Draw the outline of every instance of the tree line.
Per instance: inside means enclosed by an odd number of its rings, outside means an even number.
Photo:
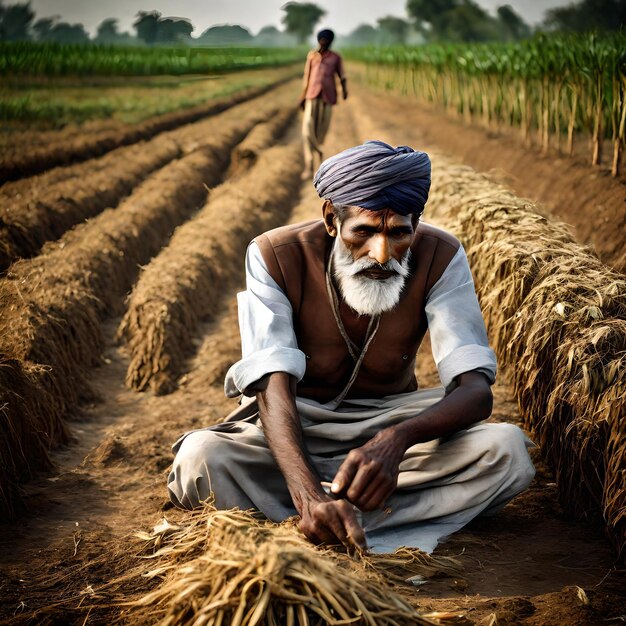
[[[27,41],[132,45],[241,45],[289,47],[307,42],[318,23],[327,13],[312,2],[288,2],[282,6],[284,31],[270,25],[263,28],[255,35],[242,25],[219,25],[210,27],[196,37],[192,36],[195,29],[189,18],[165,17],[158,11],[139,11],[133,23],[134,34],[120,32],[118,20],[112,17],[102,21],[93,39],[80,23],[70,24],[57,16],[37,18],[29,2],[6,5],[0,0],[0,41]],[[473,0],[406,0],[407,19],[389,15],[379,18],[375,24],[360,24],[351,33],[337,37],[338,44],[344,46],[387,45],[436,41],[446,42],[514,41],[527,38],[533,34],[533,28],[509,5],[498,6],[495,16],[490,14]],[[571,4],[546,11],[543,23],[536,28],[543,31],[578,32],[618,30],[626,25],[626,0],[579,0]]]

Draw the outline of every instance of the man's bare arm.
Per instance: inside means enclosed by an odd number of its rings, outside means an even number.
[[[333,479],[332,493],[345,497],[362,510],[368,511],[383,507],[386,500],[396,488],[400,463],[407,449],[413,445],[452,434],[488,417],[492,409],[492,393],[486,376],[478,372],[467,372],[457,377],[458,386],[439,402],[418,415],[403,422],[382,430],[364,445],[351,451]]]
[[[343,499],[334,499],[326,494],[322,488],[320,479],[308,458],[304,444],[302,429],[295,402],[295,378],[285,373],[277,372],[269,375],[264,382],[265,386],[257,395],[260,416],[267,442],[284,477],[296,509],[301,517],[300,529],[311,540],[317,543],[342,543],[349,547],[365,548],[365,536],[356,519],[352,505]]]

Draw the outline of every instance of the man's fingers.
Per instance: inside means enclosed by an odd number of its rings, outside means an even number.
[[[384,508],[385,504],[393,490],[385,483],[381,483],[372,494],[367,497],[359,508],[364,511],[371,511]]]
[[[377,482],[381,469],[381,464],[377,461],[369,461],[368,463],[360,466],[349,487],[346,493],[348,499],[355,504],[359,502],[372,483]]]
[[[348,504],[347,507],[344,511],[342,518],[343,525],[346,531],[347,539],[349,543],[361,550],[367,550],[367,545],[364,530],[359,524],[353,509]]]
[[[351,546],[347,530],[345,527],[344,522],[339,511],[335,508],[333,508],[328,520],[328,524],[338,541],[340,543],[347,547]]]
[[[390,490],[390,486],[386,476],[380,473],[367,487],[355,503],[358,508],[364,511],[370,511],[382,506]]]
[[[335,538],[332,532],[321,523],[305,524],[301,523],[299,527],[306,537],[313,543],[317,545],[326,544],[330,545],[338,543],[337,538]]]
[[[346,500],[337,502],[336,512],[338,520],[343,530],[341,531],[345,538],[344,544],[348,547],[355,547],[362,550],[367,549],[365,535],[364,531],[357,520],[354,508]]]
[[[348,457],[343,462],[333,480],[331,486],[331,492],[335,495],[339,495],[349,487],[359,467],[358,463],[352,459]]]

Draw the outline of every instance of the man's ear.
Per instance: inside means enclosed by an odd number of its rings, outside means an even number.
[[[331,237],[336,237],[338,233],[337,226],[337,217],[334,206],[330,200],[325,200],[322,209],[325,226],[328,233]]]

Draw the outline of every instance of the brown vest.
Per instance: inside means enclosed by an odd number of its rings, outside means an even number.
[[[269,231],[255,239],[271,276],[285,293],[293,309],[293,320],[298,346],[306,355],[307,365],[304,377],[298,384],[298,395],[326,402],[336,397],[348,382],[354,368],[354,362],[337,325],[327,291],[325,273],[334,240],[328,235],[322,219],[282,227]],[[376,397],[413,391],[418,388],[414,372],[416,353],[427,329],[425,298],[431,288],[437,281],[459,248],[459,242],[451,235],[432,226],[420,223],[411,246],[412,256],[411,272],[399,303],[393,310],[381,315],[378,331],[370,345],[357,377],[349,391],[347,398]],[[370,317],[358,315],[340,300],[340,313],[347,335],[362,348]]]

